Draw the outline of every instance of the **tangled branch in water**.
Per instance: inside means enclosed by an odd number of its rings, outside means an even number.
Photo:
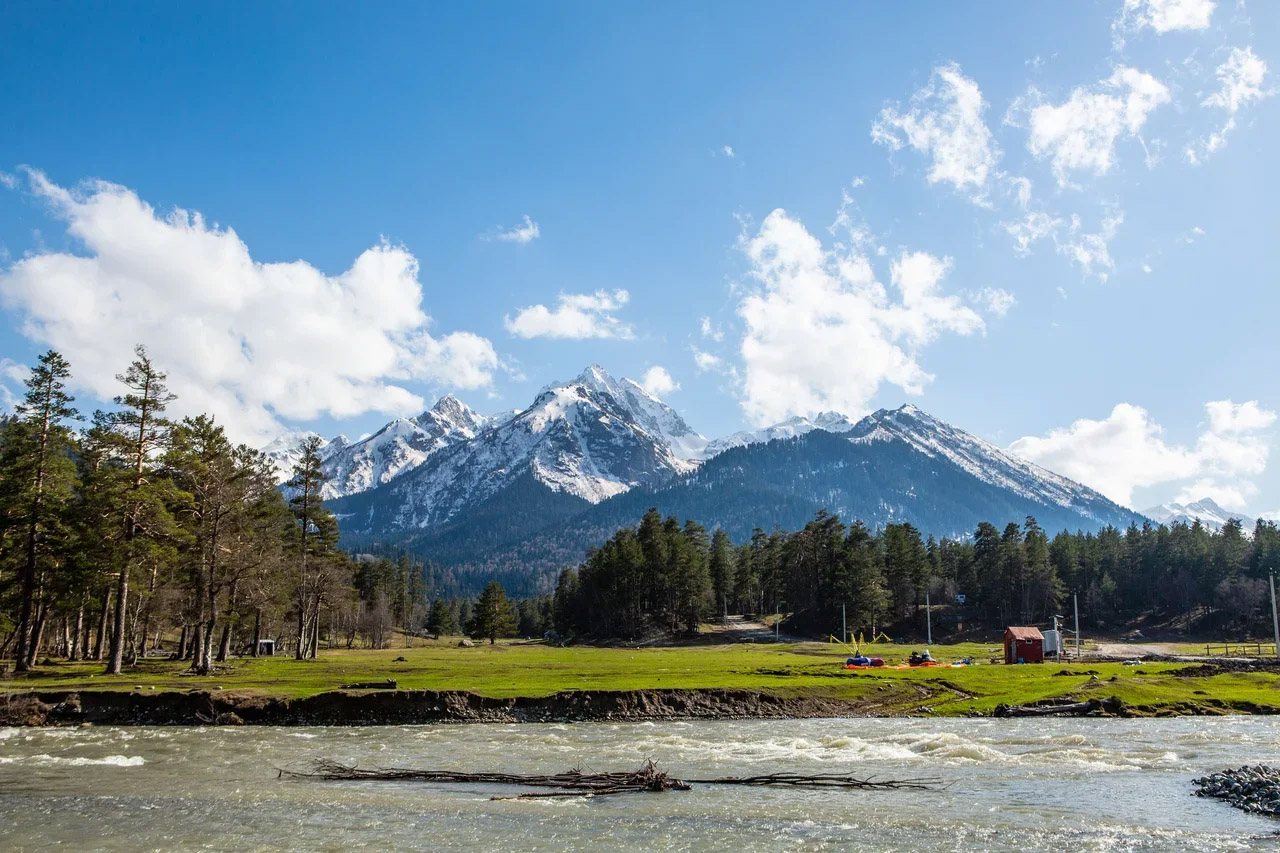
[[[941,786],[939,780],[928,778],[896,780],[861,779],[846,774],[825,774],[809,775],[782,773],[743,777],[724,777],[683,780],[671,777],[650,760],[634,772],[584,773],[578,768],[552,775],[407,769],[403,768],[364,769],[324,760],[316,762],[310,771],[279,770],[281,777],[330,781],[416,781],[452,784],[490,784],[550,788],[554,791],[521,794],[514,797],[494,797],[495,800],[585,796],[590,797],[624,793],[657,792],[672,790],[687,791],[695,784],[761,786],[785,785],[799,787],[864,789],[935,789]]]

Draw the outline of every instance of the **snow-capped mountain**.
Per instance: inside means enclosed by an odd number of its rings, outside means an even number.
[[[803,416],[795,416],[771,426],[752,431],[741,431],[722,438],[713,440],[706,445],[702,458],[709,459],[728,449],[760,443],[765,443],[777,439],[789,439],[804,435],[816,429],[820,429],[834,433],[845,433],[853,429],[855,425],[850,418],[837,412],[831,411],[818,414],[811,419]]]
[[[1073,509],[1086,518],[1099,519],[1091,508],[1102,496],[1090,488],[1049,471],[932,416],[913,405],[908,404],[894,410],[882,409],[860,420],[848,433],[851,442],[866,443],[899,439],[927,456],[944,458],[983,482],[1005,489],[1019,496],[1044,503]]]
[[[293,430],[279,436],[261,450],[273,464],[277,480],[282,483],[290,479],[294,468],[300,457],[300,445],[305,439],[319,435],[315,432],[303,430]],[[333,439],[321,439],[321,454],[325,457],[346,447],[349,443],[345,436],[340,435]]]
[[[631,380],[616,380],[595,364],[573,380],[545,386],[528,408],[504,421],[490,423],[469,440],[456,443],[357,500],[334,506],[361,528],[419,529],[442,523],[529,478],[549,491],[596,503],[640,485],[656,485],[693,470],[707,441],[691,429],[675,411]]]
[[[364,491],[385,483],[421,465],[427,458],[441,449],[471,440],[495,419],[477,413],[451,394],[442,398],[430,409],[413,418],[402,418],[392,421],[370,436],[355,443],[335,440],[327,447],[322,467],[328,479],[323,487],[322,496],[329,499]]]
[[[1144,515],[1161,524],[1170,525],[1176,523],[1192,524],[1197,518],[1207,528],[1217,531],[1231,518],[1239,519],[1245,533],[1251,535],[1256,525],[1257,520],[1242,513],[1230,512],[1222,508],[1208,497],[1186,504],[1168,503],[1149,508],[1143,511]]]

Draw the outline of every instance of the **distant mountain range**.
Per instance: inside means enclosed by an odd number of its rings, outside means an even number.
[[[325,443],[326,495],[348,538],[396,543],[441,565],[538,569],[573,564],[619,525],[635,523],[649,506],[724,528],[739,542],[755,527],[799,527],[821,508],[875,527],[892,522],[910,522],[929,535],[963,536],[984,519],[1000,525],[1034,515],[1047,530],[1124,526],[1144,519],[1091,489],[1039,467],[909,405],[876,412],[856,421],[833,411],[711,441],[693,431],[675,410],[629,379],[616,380],[597,365],[573,379],[545,386],[526,409],[496,417],[480,415],[450,395],[417,417],[394,421],[357,443],[340,436]],[[299,434],[291,434],[266,448],[283,472],[292,463]]]
[[[1228,520],[1234,518],[1240,520],[1245,533],[1251,535],[1256,525],[1256,519],[1241,513],[1230,512],[1222,508],[1208,497],[1186,504],[1172,503],[1163,504],[1146,509],[1142,514],[1161,524],[1170,525],[1176,523],[1192,524],[1197,518],[1203,526],[1212,530],[1219,531]]]

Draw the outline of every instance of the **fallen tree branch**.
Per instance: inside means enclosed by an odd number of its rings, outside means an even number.
[[[874,789],[934,789],[941,786],[938,780],[925,778],[896,780],[863,779],[843,774],[824,774],[810,775],[783,773],[743,777],[723,777],[684,780],[671,777],[650,760],[634,772],[585,773],[576,768],[557,774],[520,774],[396,768],[363,769],[330,761],[317,761],[309,771],[279,770],[280,777],[329,781],[417,781],[451,784],[490,784],[550,788],[555,791],[522,794],[512,797],[493,797],[494,800],[579,796],[590,797],[625,793],[658,792],[673,790],[688,791],[695,784],[760,786],[783,785],[803,787]]]

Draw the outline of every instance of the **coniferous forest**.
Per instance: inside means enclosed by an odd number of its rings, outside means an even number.
[[[1114,630],[1147,615],[1203,629],[1265,630],[1266,577],[1280,561],[1280,532],[1273,522],[1259,521],[1250,539],[1234,519],[1216,533],[1200,525],[1105,527],[1099,533],[1063,532],[1051,537],[1032,517],[999,528],[983,521],[968,541],[924,537],[910,524],[889,524],[875,533],[857,521],[849,525],[823,511],[797,532],[755,530],[748,542],[735,544],[720,530],[711,535],[697,522],[665,518],[652,508],[635,528],[622,528],[575,569],[560,573],[553,607],[558,632],[605,638],[634,638],[658,630],[686,631],[718,613],[790,614],[784,624],[789,633],[816,636],[839,634],[846,623],[850,631],[873,635],[876,626],[905,626],[916,634],[925,602],[944,605],[936,627],[943,630],[967,623],[989,626],[1048,623],[1053,615],[1070,613],[1072,595],[1077,596],[1083,625]]]
[[[897,625],[915,631],[925,601],[943,605],[936,627],[1046,622],[1078,596],[1083,624],[1112,631],[1152,614],[1193,628],[1249,631],[1263,626],[1267,575],[1280,564],[1280,530],[1262,520],[1250,534],[1231,521],[1218,533],[1196,523],[1049,534],[1031,517],[998,527],[984,521],[963,541],[933,538],[902,522],[873,529],[821,512],[796,532],[754,530],[746,541],[650,509],[635,527],[622,527],[575,568],[561,571],[554,594],[509,601],[499,577],[459,577],[401,553],[351,555],[339,547],[338,521],[319,498],[323,479],[318,438],[304,440],[283,488],[270,459],[251,447],[233,444],[212,414],[171,420],[165,374],[140,346],[122,374],[114,408],[82,417],[67,389],[72,367],[55,351],[44,354],[30,372],[25,398],[0,426],[0,653],[21,673],[48,656],[99,660],[113,674],[145,655],[161,653],[190,661],[192,670],[206,674],[232,654],[255,654],[267,638],[300,659],[316,657],[325,647],[387,646],[395,635],[467,633],[477,639],[540,635],[553,627],[561,636],[631,639],[656,632],[687,633],[721,612],[786,614],[787,633],[822,637],[846,623],[852,632]]]
[[[422,567],[409,561],[350,556],[338,547],[338,522],[317,497],[323,480],[315,439],[303,442],[286,488],[279,488],[273,464],[258,450],[231,442],[213,415],[166,419],[166,409],[177,397],[166,387],[166,376],[139,345],[132,363],[118,377],[122,388],[113,409],[82,419],[66,389],[72,368],[57,352],[47,352],[30,371],[25,398],[0,428],[0,652],[21,673],[47,655],[103,661],[106,672],[115,673],[168,640],[166,652],[191,661],[192,670],[206,672],[233,653],[257,653],[260,639],[273,639],[300,659],[316,656],[323,645],[386,644],[394,626],[423,626],[428,602]]]

